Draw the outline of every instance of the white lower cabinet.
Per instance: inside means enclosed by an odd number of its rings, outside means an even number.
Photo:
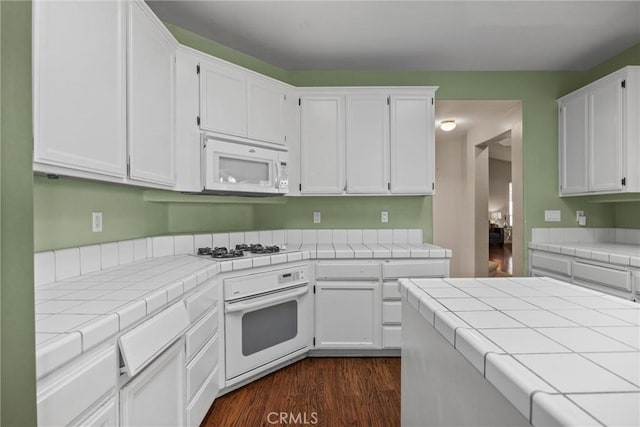
[[[627,269],[620,267],[609,266],[599,263],[589,263],[576,259],[573,263],[573,283],[598,290],[608,293],[616,293],[620,291],[627,297],[632,291],[631,274]]]
[[[613,264],[538,250],[530,250],[530,276],[549,277],[578,285],[587,288],[627,299],[637,299],[640,283],[640,273],[627,266]]]
[[[80,427],[114,427],[118,426],[118,411],[116,398],[113,397],[79,422],[72,425]]]
[[[634,291],[633,297],[632,299],[636,301],[640,302],[640,269],[636,270],[637,269],[632,269],[631,272],[632,284]]]
[[[316,348],[321,349],[380,349],[380,325],[380,282],[376,281],[317,281],[316,286]]]
[[[87,413],[92,413],[92,408],[109,395],[115,395],[117,384],[117,360],[115,346],[106,349],[88,357],[84,357],[70,364],[53,375],[38,382],[37,408],[38,426],[60,426],[74,424],[76,420],[85,418]],[[111,425],[107,423],[98,425]]]
[[[120,426],[179,426],[184,424],[185,396],[185,348],[184,339],[180,339],[120,390]]]
[[[212,404],[220,389],[219,374],[220,368],[216,367],[207,379],[205,380],[204,384],[198,393],[194,397],[187,407],[186,416],[186,426],[191,427],[195,427],[199,426],[208,412]]]
[[[568,256],[565,256],[553,253],[544,253],[531,251],[530,256],[530,260],[531,276],[546,276],[565,281],[571,281],[571,276],[572,258]]]

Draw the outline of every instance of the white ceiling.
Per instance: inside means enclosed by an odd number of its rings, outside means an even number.
[[[414,69],[437,70],[585,70],[640,42],[640,1],[462,1],[458,0],[440,1],[235,1],[147,0],[149,4],[161,19],[287,70],[410,70]]]

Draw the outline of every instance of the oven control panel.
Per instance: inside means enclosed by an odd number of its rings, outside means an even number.
[[[294,282],[305,281],[305,274],[304,270],[300,270],[296,271],[289,271],[285,273],[278,274],[278,284],[285,284]]]

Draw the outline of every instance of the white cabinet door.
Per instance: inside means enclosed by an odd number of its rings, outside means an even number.
[[[384,95],[352,95],[346,97],[346,188],[348,193],[358,193],[383,194],[388,192],[389,174],[389,98]]]
[[[587,120],[588,114],[587,95],[584,91],[565,98],[559,103],[559,133],[560,191],[562,195],[587,192],[587,139],[588,127]]]
[[[200,127],[205,130],[239,136],[247,137],[247,86],[246,75],[239,70],[217,63],[201,61],[200,78]]]
[[[618,74],[598,82],[589,92],[589,191],[603,191],[622,190],[622,159],[623,125],[622,78]]]
[[[34,162],[39,163],[58,166],[116,177],[124,177],[126,173],[126,71],[125,65],[126,39],[125,3],[119,1],[107,2],[67,2],[35,1],[33,5],[33,34]]]
[[[348,281],[318,281],[316,285],[316,348],[349,349],[380,349],[381,330],[380,310],[381,312],[380,285],[378,281],[364,281],[360,282]]]
[[[125,426],[178,426],[184,424],[185,408],[185,358],[184,339],[181,339],[120,390],[120,425]]]
[[[303,96],[301,100],[301,193],[308,193],[341,194],[344,188],[344,98],[339,96]]]
[[[137,180],[172,186],[175,182],[174,140],[175,66],[176,46],[170,34],[158,19],[143,2],[130,2],[128,65],[128,102],[129,132],[128,137],[130,161],[130,178]]]
[[[435,163],[434,138],[434,108],[432,95],[391,95],[391,153],[390,158],[391,192],[395,194],[432,194],[434,190],[434,167]]]
[[[197,118],[199,114],[199,77],[197,73],[200,57],[184,48],[179,48],[176,60],[176,179],[175,191],[200,192],[203,187],[200,169],[202,145],[201,137],[202,133],[197,123]]]
[[[115,397],[108,400],[107,402],[100,406],[88,416],[79,422],[73,424],[74,426],[81,427],[118,427],[118,410]]]
[[[254,77],[249,79],[248,84],[248,137],[254,139],[281,144],[285,143],[284,120],[284,112],[285,92],[283,88],[272,82]]]

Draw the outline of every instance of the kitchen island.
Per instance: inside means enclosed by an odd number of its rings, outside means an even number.
[[[640,425],[640,304],[549,278],[480,278],[476,279],[400,279],[402,299],[402,426],[435,425],[610,425]]]

